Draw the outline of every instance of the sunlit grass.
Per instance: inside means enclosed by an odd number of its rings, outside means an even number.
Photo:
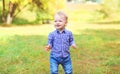
[[[71,54],[72,61],[73,65],[73,73],[76,74],[119,74],[120,72],[120,58],[119,60],[120,52],[120,33],[119,35],[120,30],[99,30],[81,29],[83,30],[78,30],[79,33],[74,35],[75,40],[78,47],[79,48],[75,50],[73,49],[70,50]],[[14,34],[10,36],[6,34],[5,38],[0,37],[0,73],[3,74],[49,74],[49,52],[45,52],[44,49],[45,46],[47,42],[47,36],[45,35],[22,35],[24,36]],[[63,74],[63,70],[61,66],[60,65],[59,72],[61,74]],[[3,31],[2,33],[4,33]]]
[[[37,74],[41,73],[46,74],[50,71],[47,71],[50,69],[46,68],[43,68],[47,65],[49,65],[48,60],[47,62],[48,58],[48,55],[50,54],[46,54],[44,50],[44,46],[47,44],[45,43],[47,38],[42,36],[10,36],[12,37],[8,38],[6,42],[2,43],[0,43],[0,58],[1,56],[0,61],[0,73],[3,74],[7,73],[12,74],[28,74],[26,73],[33,74]],[[42,70],[43,72],[40,71]]]
[[[119,70],[120,66],[119,58],[120,46],[120,41],[119,36],[120,38],[119,30],[96,30],[92,31],[90,30],[86,30],[84,31],[83,31],[81,35],[75,36],[75,38],[77,42],[79,49],[77,50],[72,50],[71,54],[72,53],[73,55],[72,56],[74,61],[73,62],[73,66],[75,70],[74,69],[75,74],[110,74],[108,73],[115,74],[119,74],[120,72]]]
[[[0,35],[0,39],[1,37],[4,38],[1,36],[7,37],[8,36],[21,35],[46,35],[47,36],[49,32],[53,30],[54,28],[52,24],[46,24],[48,25],[43,25],[33,26],[27,25],[29,26],[19,26],[5,27],[0,27],[0,33],[1,31]]]

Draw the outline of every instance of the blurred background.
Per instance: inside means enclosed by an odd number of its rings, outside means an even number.
[[[112,1],[106,0],[61,0],[42,0],[0,0],[0,18],[0,24],[3,25],[10,25],[15,24],[15,25],[36,24],[49,24],[52,19],[53,21],[53,16],[56,11],[60,10],[64,11],[68,14],[70,21],[74,22],[83,23],[95,23],[104,24],[102,23],[109,24],[113,23],[115,24],[119,24],[120,22],[120,17],[117,15],[120,15],[120,1],[118,0],[110,0]]]
[[[75,50],[71,48],[70,49],[73,67],[73,74],[120,74],[120,0],[0,0],[0,74],[50,74],[49,59],[49,52],[45,52],[45,47],[47,43],[47,37],[50,32],[54,30],[53,23],[53,17],[56,12],[60,10],[64,11],[68,16],[68,24],[66,28],[70,30],[73,33],[75,41],[77,45],[78,49]],[[61,66],[59,66],[59,74],[64,74],[64,72]]]

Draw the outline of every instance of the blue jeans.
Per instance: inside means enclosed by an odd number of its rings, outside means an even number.
[[[55,57],[54,55],[50,55],[50,74],[58,74],[58,66],[61,64],[65,72],[65,74],[72,74],[72,65],[70,56],[63,58],[65,57],[60,58],[62,57]]]

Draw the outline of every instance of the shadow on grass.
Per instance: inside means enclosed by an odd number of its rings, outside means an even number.
[[[13,24],[16,25],[23,25],[34,24],[33,22],[29,22],[28,20],[21,18],[14,18],[13,20]]]
[[[16,25],[20,26],[25,25],[35,25],[39,24],[37,25],[44,24],[50,24],[50,22],[54,19],[42,19],[42,18],[38,20],[31,21],[31,22],[23,18],[16,18],[13,20],[13,24]]]
[[[42,19],[31,21],[31,22],[23,18],[15,18],[12,23],[13,24],[18,26],[27,25],[33,25],[40,24],[38,25],[42,24],[46,24],[47,22],[44,23],[44,20]]]

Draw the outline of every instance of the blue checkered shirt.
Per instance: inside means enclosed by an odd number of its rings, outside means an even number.
[[[70,55],[69,48],[72,44],[75,44],[73,37],[72,32],[65,29],[60,33],[58,30],[55,30],[49,34],[48,39],[48,45],[52,46],[51,47],[51,54],[57,57],[66,57]]]

